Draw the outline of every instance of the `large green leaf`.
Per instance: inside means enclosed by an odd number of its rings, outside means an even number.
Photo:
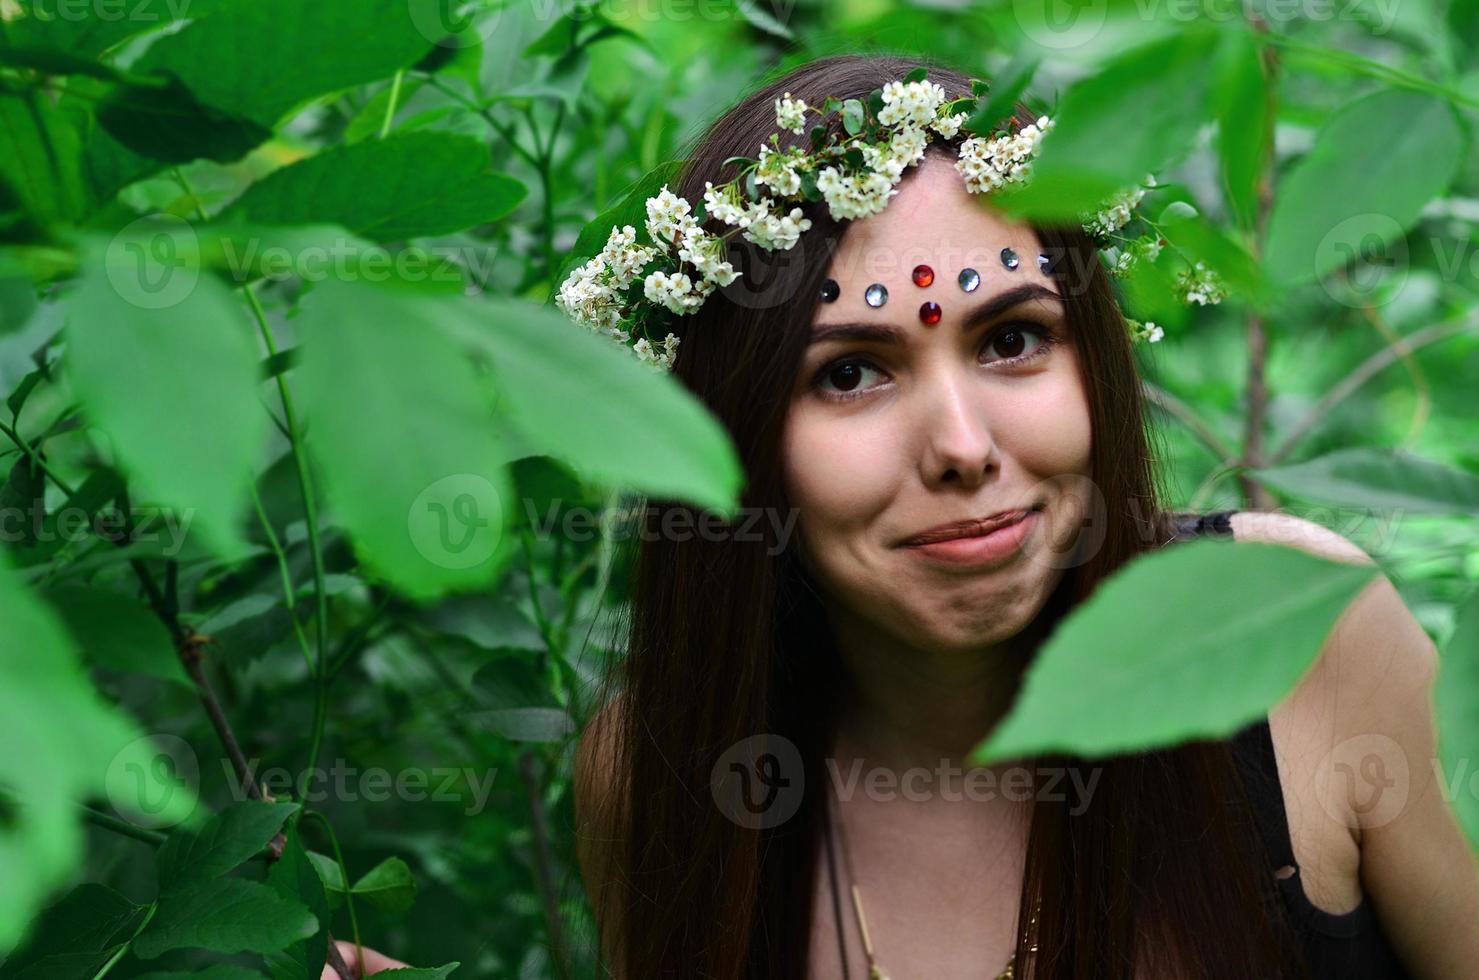
[[[333,149],[284,168],[253,185],[223,216],[223,220],[269,225],[337,224],[374,242],[444,234],[496,220],[510,212],[528,193],[520,181],[489,171],[487,148],[476,139],[451,133],[416,131]]]
[[[88,209],[88,197],[82,177],[82,147],[77,133],[68,120],[36,89],[16,93],[0,84],[0,183],[7,185],[15,199],[34,220],[41,224],[74,221]]]
[[[1353,261],[1359,255],[1392,245],[1415,221],[1423,206],[1451,185],[1468,143],[1450,104],[1440,97],[1396,88],[1378,91],[1342,108],[1325,123],[1309,152],[1282,178],[1269,221],[1265,260],[1271,274],[1288,283],[1307,281]],[[1401,138],[1380,138],[1399,126]]]
[[[1266,125],[1270,107],[1262,68],[1261,49],[1252,32],[1240,27],[1226,31],[1217,54],[1216,73],[1218,122],[1217,145],[1222,185],[1232,212],[1244,229],[1253,229],[1257,210],[1257,185],[1269,149]]]
[[[84,585],[63,585],[47,590],[46,597],[63,619],[85,657],[92,663],[118,671],[146,674],[194,688],[181,664],[169,632],[154,613],[132,596]]]
[[[1259,480],[1282,492],[1323,503],[1363,508],[1390,508],[1421,513],[1464,514],[1479,516],[1479,477],[1398,449],[1361,447],[1335,451],[1311,460],[1287,466],[1252,470]]]
[[[435,42],[418,29],[429,10],[434,21],[436,0],[320,0],[311,4],[295,0],[258,0],[229,7],[156,41],[132,68],[137,73],[164,71],[179,78],[201,103],[270,127],[289,110],[311,98],[386,77],[417,62]]]
[[[1175,744],[1192,739],[1225,737],[1258,717],[1289,692],[1313,662],[1334,622],[1360,589],[1376,575],[1372,566],[1333,562],[1278,545],[1201,538],[1138,557],[1104,583],[1063,622],[1035,658],[1013,708],[973,756],[985,763],[1042,752],[1102,756]]]
[[[321,928],[311,936],[266,955],[268,968],[274,980],[297,980],[315,977],[326,961],[330,915],[324,887],[302,844],[299,831],[300,817],[290,821],[285,832],[285,843],[282,855],[270,868],[267,875],[267,884],[281,895],[302,902],[320,922]]]
[[[194,792],[181,792],[160,780],[156,749],[126,717],[100,699],[85,677],[73,642],[53,612],[11,572],[8,557],[0,551],[0,623],[4,623],[6,641],[0,647],[0,735],[0,785],[18,804],[0,830],[0,865],[6,868],[6,885],[0,889],[0,956],[12,949],[30,918],[51,890],[72,874],[83,853],[77,803],[105,793],[114,803],[161,820],[181,820],[194,809]]]
[[[302,304],[303,382],[311,450],[337,520],[348,530],[359,555],[371,568],[415,598],[428,598],[450,590],[483,587],[494,581],[513,554],[515,541],[505,532],[516,510],[494,412],[493,387],[440,323],[457,312],[453,300],[439,301],[407,291],[333,279],[320,283]]]
[[[165,972],[153,972],[133,976],[133,980],[264,980],[262,973],[235,965],[218,963],[190,972],[169,971]],[[312,974],[299,973],[294,976],[296,980]]]
[[[175,830],[161,847],[156,858],[161,891],[170,892],[218,877],[235,868],[263,850],[279,831],[286,819],[299,809],[299,804],[244,800],[232,804],[214,816],[198,831],[181,828]]]
[[[742,467],[726,430],[710,411],[674,378],[638,362],[628,349],[575,323],[556,311],[505,297],[465,303],[458,322],[461,336],[487,354],[511,408],[511,418],[538,452],[558,457],[587,481],[690,501],[732,517],[743,480]]]
[[[16,14],[6,25],[5,34],[16,47],[34,47],[85,57],[96,56],[132,36],[160,29],[182,18],[199,18],[236,0],[124,0],[118,3],[78,3],[71,0],[16,0]]]
[[[199,948],[227,954],[247,951],[272,952],[319,932],[319,920],[301,902],[286,898],[265,885],[241,878],[217,878],[162,896],[156,916],[133,943],[133,952],[142,959],[151,959],[177,948]]]
[[[1475,754],[1479,746],[1479,591],[1474,591],[1460,607],[1455,628],[1439,659],[1439,671],[1434,687],[1435,707],[1437,715],[1439,756],[1450,785],[1474,786]],[[1473,848],[1479,853],[1479,797],[1473,792],[1459,792],[1452,796],[1460,822]]]
[[[74,390],[92,423],[108,435],[121,464],[142,492],[133,499],[149,498],[184,511],[215,550],[226,558],[245,549],[237,524],[247,505],[250,476],[265,438],[266,418],[258,398],[257,349],[250,335],[244,303],[211,275],[201,275],[194,232],[181,221],[119,234],[109,245],[88,241],[81,285],[69,299],[66,367]]]
[[[1147,43],[1113,59],[1100,72],[1071,86],[1053,115],[1054,127],[1042,138],[1027,185],[1014,185],[993,194],[1007,213],[1051,218],[1071,218],[1098,205],[1114,192],[1136,183],[1184,154],[1201,126],[1211,118],[1213,79],[1207,68],[1219,46],[1219,32],[1201,23],[1174,35]]]
[[[268,126],[201,103],[178,79],[171,78],[161,86],[115,85],[97,109],[97,120],[100,126],[130,152],[164,163],[179,164],[203,158],[220,162],[234,162],[271,137]]]
[[[6,959],[0,970],[0,980],[90,980],[120,945],[130,939],[141,923],[146,910],[112,889],[97,883],[83,883],[42,912],[32,926],[25,946]]]

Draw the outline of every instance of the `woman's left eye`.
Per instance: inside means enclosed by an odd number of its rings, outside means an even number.
[[[1057,336],[1044,326],[1028,322],[1020,322],[1006,325],[995,332],[983,347],[987,350],[993,350],[1002,355],[999,361],[987,363],[1018,363],[1033,360],[1046,354],[1057,341]],[[1028,337],[1037,337],[1035,346]]]

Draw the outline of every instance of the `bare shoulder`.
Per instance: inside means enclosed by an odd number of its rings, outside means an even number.
[[[1290,514],[1260,511],[1236,511],[1229,518],[1234,540],[1288,545],[1331,560],[1370,564],[1374,564],[1373,559],[1361,548],[1339,533],[1312,521]]]

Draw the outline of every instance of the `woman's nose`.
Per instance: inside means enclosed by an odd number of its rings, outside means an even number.
[[[992,434],[989,415],[979,387],[960,373],[952,377],[933,378],[927,389],[931,393],[921,401],[919,423],[924,431],[924,480],[929,485],[956,483],[973,488],[982,484],[997,464],[997,447]]]

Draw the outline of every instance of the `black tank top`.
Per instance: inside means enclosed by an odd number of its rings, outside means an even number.
[[[1270,873],[1287,866],[1297,869],[1287,878],[1274,877],[1284,911],[1302,949],[1312,980],[1411,980],[1387,938],[1368,896],[1364,894],[1356,908],[1346,914],[1335,914],[1317,907],[1307,896],[1296,864],[1267,715],[1228,738],[1245,785],[1268,857]],[[1176,541],[1201,535],[1231,535],[1230,517],[1233,511],[1219,511],[1206,514],[1174,513]]]

